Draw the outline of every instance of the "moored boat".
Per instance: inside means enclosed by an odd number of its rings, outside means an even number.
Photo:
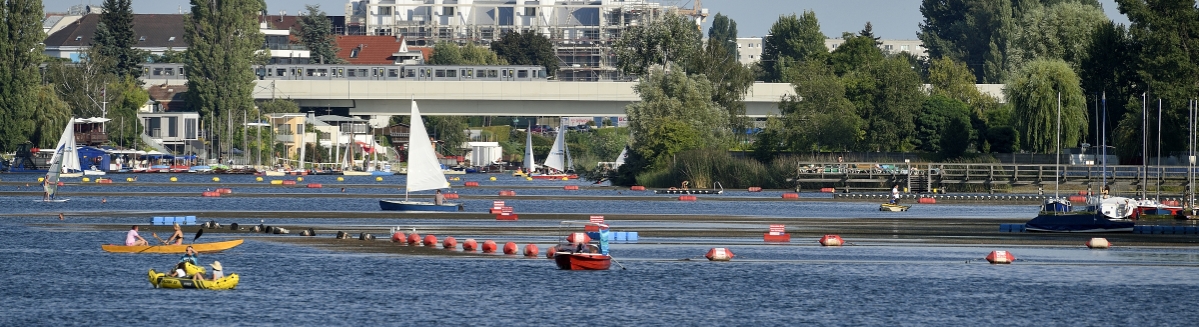
[[[562,270],[609,270],[611,263],[611,256],[598,253],[585,253],[563,252],[555,252],[554,257],[555,263],[558,268]]]
[[[1060,199],[1050,199],[1046,201],[1039,215],[1025,224],[1025,229],[1029,231],[1050,232],[1132,232],[1135,223],[1128,218],[1133,212],[1135,208],[1129,205],[1131,202],[1128,198],[1112,197],[1103,200],[1096,204],[1087,206],[1084,211],[1073,211],[1068,201]]]
[[[558,269],[565,270],[609,270],[612,261],[607,240],[609,227],[605,223],[562,221],[560,228],[571,225],[583,225],[597,232],[599,246],[588,244],[591,240],[587,233],[579,232],[568,233],[562,240],[564,242],[552,248],[553,258]]]
[[[879,211],[884,211],[897,212],[906,211],[911,207],[897,204],[884,203],[880,205]]]
[[[243,243],[242,239],[232,240],[219,242],[201,243],[178,245],[158,245],[136,246],[130,246],[114,244],[103,244],[102,249],[107,252],[124,253],[184,253],[189,245],[196,251],[201,253],[218,252],[230,249]]]
[[[417,103],[413,100],[411,104],[410,133],[411,137],[408,148],[408,165],[405,171],[408,173],[405,188],[405,196],[403,200],[380,200],[380,209],[388,211],[457,211],[461,209],[458,203],[445,203],[413,201],[409,200],[408,193],[413,192],[431,190],[438,190],[451,187],[445,177],[423,122]]]

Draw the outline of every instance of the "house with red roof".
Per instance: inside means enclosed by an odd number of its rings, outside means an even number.
[[[336,43],[339,48],[338,57],[351,64],[362,65],[410,65],[423,64],[426,58],[431,55],[432,49],[428,48],[409,47],[403,37],[388,36],[343,35],[336,37]]]

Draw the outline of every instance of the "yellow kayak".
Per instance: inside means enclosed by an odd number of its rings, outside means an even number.
[[[148,273],[148,277],[151,284],[156,288],[191,289],[229,290],[235,288],[239,282],[239,276],[235,273],[227,275],[217,280],[194,280],[189,277],[180,278],[178,277],[171,277],[163,273],[150,269]]]
[[[198,252],[203,253],[217,252],[226,250],[237,246],[243,243],[243,239],[237,239],[228,241],[205,243],[201,243],[178,245],[158,245],[136,246],[131,246],[112,244],[103,244],[102,249],[107,252],[128,253],[185,253],[186,247],[191,246]]]

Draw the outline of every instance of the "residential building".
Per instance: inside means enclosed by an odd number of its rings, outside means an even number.
[[[699,24],[708,13],[703,9],[682,9],[646,0],[349,0],[346,5],[346,34],[403,36],[409,46],[430,46],[438,41],[473,42],[486,46],[509,32],[537,32],[550,39],[561,62],[557,76],[558,80],[581,81],[616,80],[622,77],[617,71],[613,46],[624,30],[634,26],[644,25],[670,11],[696,17]]]
[[[184,94],[188,89],[187,85],[171,85],[165,84],[159,84],[151,85],[147,87],[149,98],[146,104],[139,109],[139,112],[181,112],[187,110],[184,98]]]
[[[58,16],[48,17],[43,21],[44,25],[52,20],[64,21],[71,20],[70,24],[61,27],[45,38],[45,55],[56,58],[67,58],[74,62],[79,62],[94,41],[94,36],[101,15],[93,13],[89,13],[81,16]],[[136,48],[152,54],[160,55],[169,50],[181,51],[186,49],[188,45],[184,40],[184,16],[176,14],[134,14],[134,31],[138,38]]]
[[[339,48],[338,57],[351,64],[360,65],[421,65],[431,54],[433,48],[409,46],[402,36],[376,36],[354,35],[336,36],[336,41]]]
[[[193,154],[197,152],[204,153],[204,143],[200,140],[199,129],[200,113],[192,112],[139,112],[137,117],[141,120],[144,129],[143,134],[154,142],[175,154]]]
[[[922,57],[927,57],[928,53],[926,47],[925,49],[921,40],[889,40],[883,39],[878,41],[878,42],[882,43],[877,46],[885,53],[894,53],[907,52]],[[843,39],[826,39],[825,44],[829,51],[833,51],[846,41]]]
[[[752,37],[748,38],[738,38],[736,39],[738,50],[738,60],[744,65],[748,65],[757,63],[761,57],[764,42],[764,38],[758,37]]]

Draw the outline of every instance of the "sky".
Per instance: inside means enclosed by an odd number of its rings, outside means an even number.
[[[711,16],[719,12],[737,21],[739,37],[763,37],[780,15],[800,14],[805,10],[814,10],[825,35],[831,38],[839,38],[843,32],[856,32],[861,30],[867,21],[871,22],[875,34],[884,39],[909,40],[917,39],[918,25],[924,19],[918,10],[922,0],[703,0],[703,7],[708,8]],[[301,12],[305,4],[319,4],[323,10],[332,15],[344,15],[346,0],[266,0],[268,11],[275,14],[285,10],[290,16]],[[133,0],[134,13],[175,13],[188,10],[189,0]],[[101,5],[104,0],[42,0],[46,12],[63,12],[73,5],[84,4]],[[1127,18],[1118,12],[1114,0],[1100,0],[1108,17],[1119,23],[1128,24]],[[691,7],[695,0],[655,0],[662,3]],[[705,25],[704,30],[710,25],[711,17]]]

